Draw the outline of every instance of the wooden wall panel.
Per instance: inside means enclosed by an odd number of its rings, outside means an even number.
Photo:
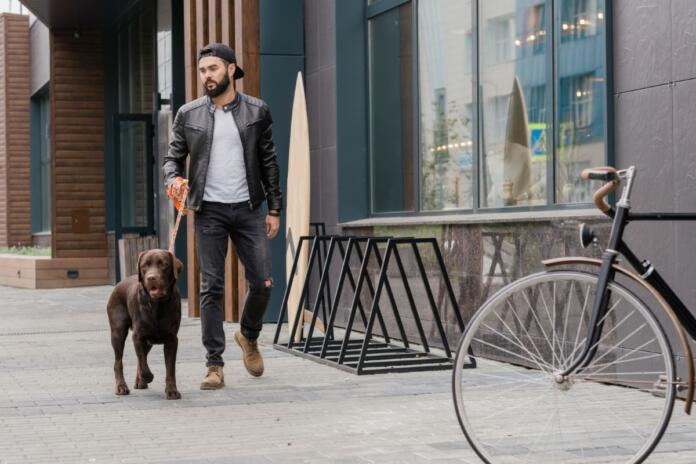
[[[73,31],[52,29],[50,33],[51,61],[51,79],[50,84],[51,106],[52,199],[52,257],[57,258],[80,257],[108,257],[104,220],[105,215],[104,192],[104,102],[103,45],[101,32],[84,30],[78,40],[73,37]]]
[[[260,46],[259,23],[259,0],[235,0],[235,29],[234,33],[235,41],[235,50],[239,66],[245,71],[245,77],[237,82],[237,88],[248,95],[260,96]]]
[[[27,71],[30,67],[30,49],[28,17],[11,14],[0,14],[0,198],[0,246],[28,246],[32,244],[30,179],[30,81],[27,77]]]
[[[258,0],[184,0],[185,52],[187,102],[204,95],[204,89],[197,72],[197,58],[198,50],[207,44],[213,42],[227,43],[235,50],[239,64],[245,71],[247,77],[235,83],[237,89],[251,95],[258,96],[260,91],[259,60],[259,11]],[[231,242],[226,262],[224,308],[226,321],[239,321],[247,289],[243,268],[239,262]],[[194,229],[195,215],[189,215],[187,222],[188,249],[187,253],[189,266],[188,297],[189,316],[197,318],[200,314],[199,300],[200,276],[197,261],[197,253]]]
[[[6,90],[6,81],[5,77],[6,69],[6,50],[7,46],[5,21],[3,18],[0,22],[0,246],[6,246],[8,239],[8,214],[7,207],[8,203],[7,190],[7,146],[6,139],[7,135],[6,124],[8,119],[6,113],[7,111],[4,97]]]
[[[208,20],[209,24],[208,33],[208,43],[218,42],[222,42],[222,25],[221,8],[222,0],[208,0]]]
[[[231,0],[225,0],[221,2],[220,14],[221,34],[221,41],[224,43],[230,44],[234,43],[234,11],[235,13],[234,2]]]

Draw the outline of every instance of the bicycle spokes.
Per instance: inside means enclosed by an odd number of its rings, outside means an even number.
[[[675,394],[675,377],[670,348],[662,330],[650,311],[636,297],[619,285],[612,282],[606,310],[597,324],[601,329],[589,349],[593,355],[584,367],[563,376],[564,371],[582,356],[588,343],[590,316],[596,292],[597,278],[587,274],[571,272],[549,272],[527,277],[505,287],[484,304],[471,321],[458,349],[453,380],[457,413],[466,436],[481,458],[492,463],[589,462],[640,462],[652,449],[663,433],[670,416]],[[461,369],[472,358],[477,362],[477,369]]]

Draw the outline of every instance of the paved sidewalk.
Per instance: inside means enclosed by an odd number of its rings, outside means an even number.
[[[236,326],[227,325],[226,388],[217,392],[197,389],[205,372],[198,320],[183,318],[177,367],[178,386],[184,398],[179,401],[163,400],[164,370],[161,345],[154,347],[149,357],[155,379],[148,390],[134,390],[135,358],[129,336],[124,365],[132,395],[119,398],[113,394],[113,358],[105,310],[110,286],[67,290],[33,291],[0,287],[0,463],[261,463],[479,463],[459,429],[450,394],[450,371],[359,377],[271,349],[272,326],[266,326],[261,344],[266,361],[266,374],[258,379],[250,377],[242,367],[239,350],[230,338]],[[696,463],[696,441],[696,418],[685,418],[678,402],[670,430],[650,462]]]

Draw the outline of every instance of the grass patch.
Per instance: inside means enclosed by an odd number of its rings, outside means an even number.
[[[51,256],[51,247],[0,247],[0,254],[10,254],[26,256]]]

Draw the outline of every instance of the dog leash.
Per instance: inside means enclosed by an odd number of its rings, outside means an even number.
[[[185,215],[184,211],[186,208],[186,202],[189,191],[188,185],[186,185],[186,189],[183,196],[181,204],[181,209],[177,209],[177,214],[174,226],[170,234],[169,248],[168,251],[173,254],[174,254],[175,243],[182,216]]]

